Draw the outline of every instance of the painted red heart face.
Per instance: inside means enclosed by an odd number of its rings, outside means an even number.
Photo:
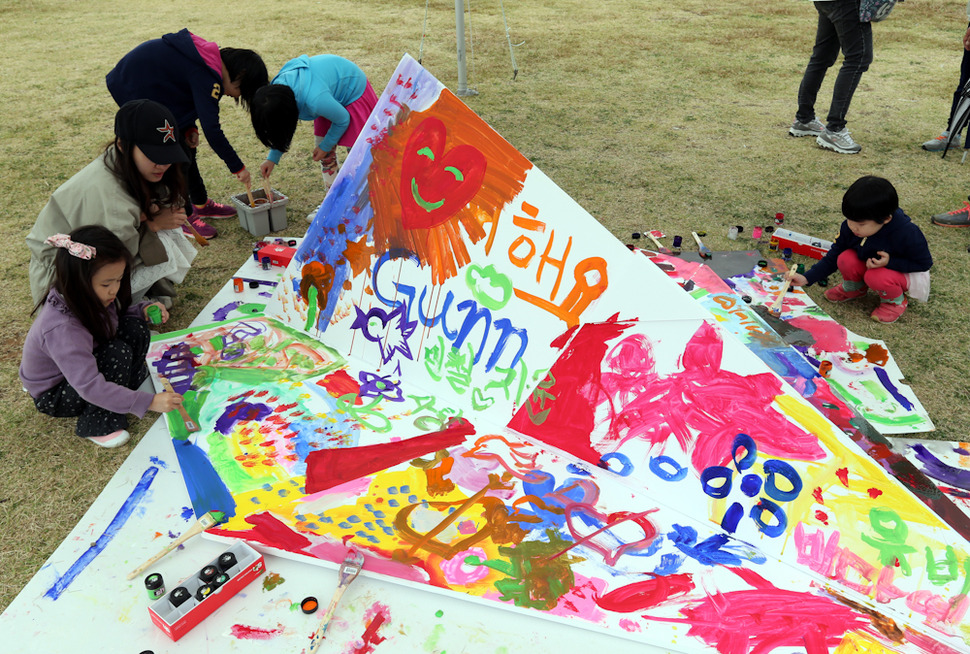
[[[465,144],[446,149],[447,130],[442,120],[432,117],[424,120],[409,137],[402,159],[402,169],[400,193],[402,204],[402,222],[405,229],[432,228],[445,222],[469,202],[478,192],[483,181],[487,163],[484,155],[475,147]]]

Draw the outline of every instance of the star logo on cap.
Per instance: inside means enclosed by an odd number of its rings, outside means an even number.
[[[158,132],[165,134],[163,138],[163,144],[169,140],[176,141],[175,134],[174,136],[175,128],[170,125],[167,119],[165,119],[164,127],[156,128]]]

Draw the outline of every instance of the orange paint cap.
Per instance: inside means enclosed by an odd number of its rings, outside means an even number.
[[[314,597],[310,596],[303,599],[300,605],[303,613],[308,614],[313,614],[317,610],[318,606],[318,600]]]

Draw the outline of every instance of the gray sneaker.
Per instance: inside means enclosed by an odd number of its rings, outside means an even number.
[[[847,128],[843,128],[840,132],[833,132],[826,128],[816,139],[817,144],[825,149],[829,149],[842,154],[855,154],[862,150],[861,146],[852,139]]]
[[[944,150],[949,136],[949,132],[944,130],[941,135],[922,144],[922,149],[933,152],[939,152]]]
[[[964,207],[946,213],[935,215],[931,219],[933,224],[948,227],[966,227],[970,226],[970,202],[964,201]]]
[[[807,123],[802,123],[796,119],[789,129],[789,134],[794,137],[811,136],[817,136],[823,132],[826,126],[815,117],[813,117],[811,121]]]

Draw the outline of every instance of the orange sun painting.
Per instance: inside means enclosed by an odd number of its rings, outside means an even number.
[[[476,243],[485,236],[485,223],[496,222],[503,207],[517,195],[532,164],[449,91],[444,88],[434,105],[424,112],[409,112],[405,109],[383,139],[372,147],[373,162],[368,177],[370,198],[374,213],[374,247],[377,254],[399,249],[415,254],[424,266],[430,266],[433,284],[440,285],[470,261],[464,238]]]

